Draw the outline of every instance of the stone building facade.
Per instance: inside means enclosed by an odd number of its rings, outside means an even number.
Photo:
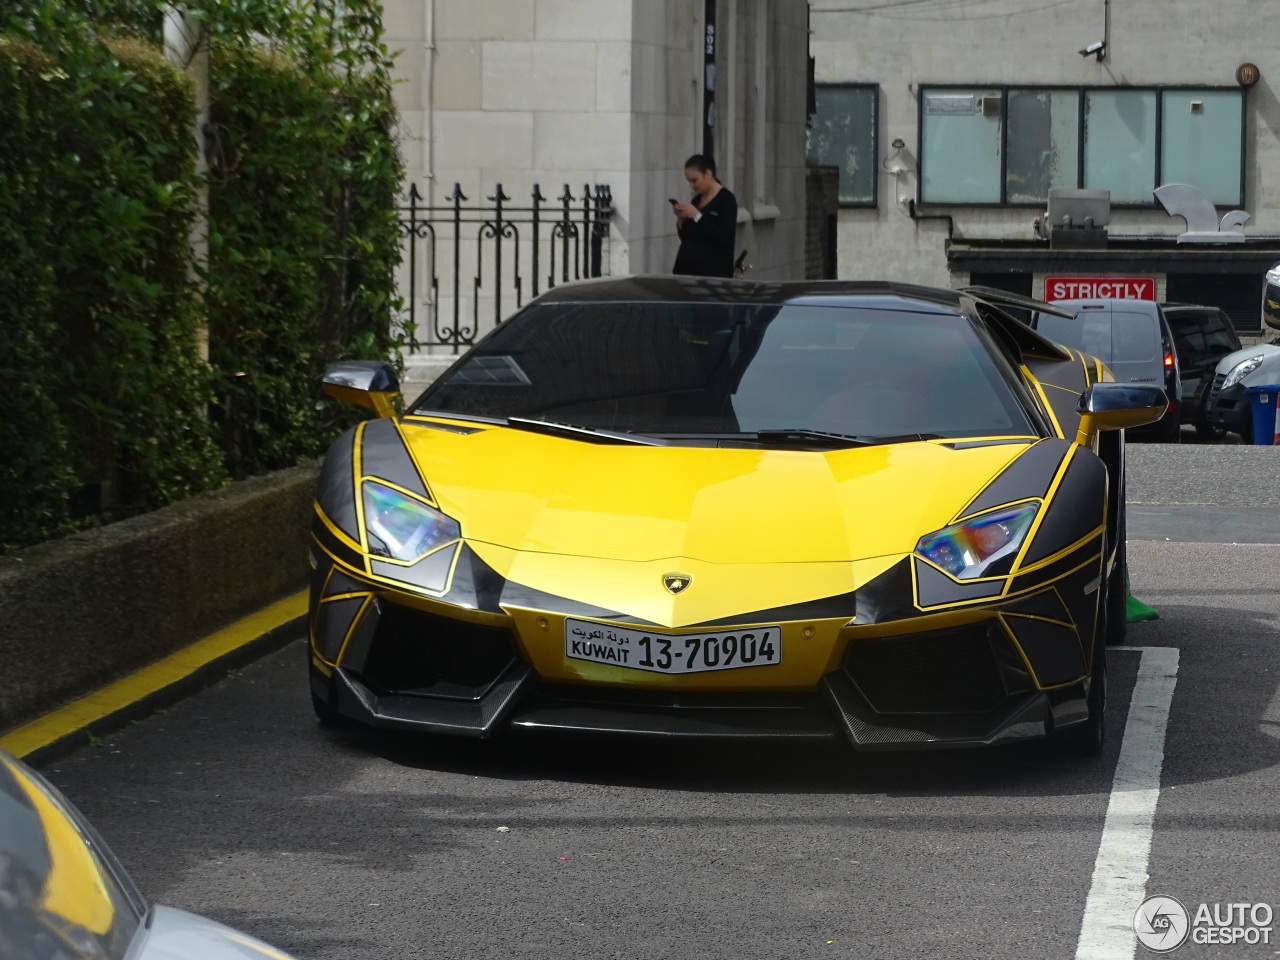
[[[1043,297],[1051,278],[1152,279],[1159,298],[1222,305],[1243,329],[1256,328],[1262,274],[1280,255],[1280,54],[1270,37],[1269,6],[1250,0],[1227,0],[1208,6],[1198,0],[877,0],[811,0],[818,105],[809,157],[843,166],[839,225],[840,277],[875,277],[957,286],[977,281]],[[1070,250],[1051,243],[1044,219],[1049,187],[1108,189],[1111,198],[1105,240]],[[1218,219],[1240,209],[1250,217],[1244,225],[1221,228],[1244,236],[1232,243],[1177,242],[1188,226],[1157,203],[1152,190],[1170,182],[1190,183],[1207,196]]]
[[[548,199],[558,197],[566,184],[580,198],[584,185],[609,185],[613,207],[603,270],[614,275],[669,271],[678,245],[668,197],[688,197],[681,166],[688,156],[712,146],[722,181],[740,201],[737,248],[746,249],[755,279],[804,276],[805,142],[807,91],[807,6],[800,0],[385,0],[387,44],[399,52],[396,95],[401,116],[401,143],[409,180],[432,204],[442,204],[456,182],[472,203],[492,195],[499,182],[512,204],[528,203],[534,183]],[[424,311],[447,309],[451,290],[437,292],[418,281],[418,324]],[[490,317],[488,289],[480,289],[481,317]],[[498,313],[516,304],[509,293]],[[423,346],[421,354],[453,353]],[[440,256],[452,255],[442,239]]]

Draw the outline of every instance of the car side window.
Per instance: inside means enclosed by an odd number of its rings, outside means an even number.
[[[1117,309],[1113,313],[1112,337],[1113,341],[1113,354],[1117,359],[1131,361],[1151,360],[1155,357],[1159,339],[1156,333],[1154,319],[1149,313]]]

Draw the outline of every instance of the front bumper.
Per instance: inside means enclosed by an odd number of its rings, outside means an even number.
[[[1222,385],[1226,376],[1219,374],[1215,375],[1204,405],[1206,417],[1210,423],[1220,428],[1239,433],[1247,432],[1251,429],[1252,415],[1247,395],[1243,384],[1238,383],[1224,389]]]
[[[444,615],[440,609],[404,606],[384,594],[359,601],[359,611],[341,599],[313,607],[310,681],[313,694],[342,715],[371,727],[483,738],[506,732],[592,734],[660,739],[830,741],[844,738],[861,751],[983,746],[1038,736],[1086,720],[1088,684],[1081,640],[1069,625],[1086,619],[1079,611],[1067,612],[1055,588],[968,613],[959,624],[923,630],[948,618],[903,618],[900,633],[882,625],[852,629],[809,689],[761,689],[759,667],[721,673],[716,684],[566,682],[544,679],[521,651],[514,620],[479,623]],[[1059,582],[1060,589],[1084,591],[1092,572],[1087,568]]]

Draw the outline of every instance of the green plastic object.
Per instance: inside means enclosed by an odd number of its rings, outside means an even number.
[[[1126,572],[1126,623],[1132,623],[1159,619],[1159,614],[1154,608],[1134,597],[1130,591],[1128,577]]]
[[[1126,599],[1126,622],[1130,623],[1160,619],[1158,611],[1129,594]]]

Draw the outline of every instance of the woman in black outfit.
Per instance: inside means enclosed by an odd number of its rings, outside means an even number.
[[[677,221],[677,231],[681,242],[673,270],[677,274],[732,278],[734,274],[734,251],[737,213],[737,203],[732,193],[717,181],[714,162],[706,155],[696,154],[685,163],[684,175],[695,195],[691,203],[671,202]]]

